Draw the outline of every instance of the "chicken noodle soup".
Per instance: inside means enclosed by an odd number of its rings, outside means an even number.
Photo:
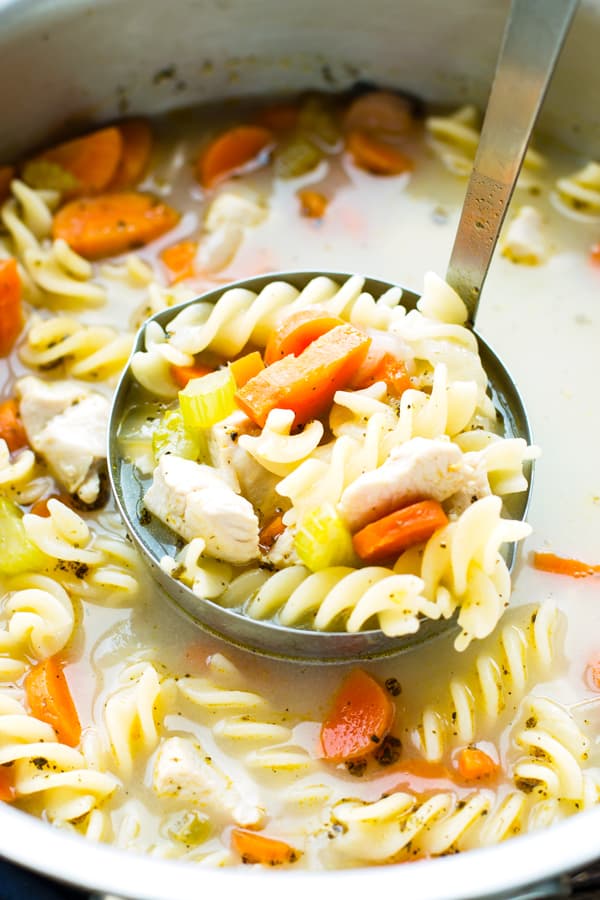
[[[3,403],[0,409],[1,620],[0,643],[0,798],[62,829],[143,853],[215,866],[260,865],[318,869],[400,862],[485,846],[552,823],[597,803],[600,779],[596,744],[599,652],[595,572],[599,513],[594,384],[598,227],[590,162],[540,140],[520,183],[477,321],[522,388],[542,455],[537,465],[531,524],[513,579],[510,607],[500,618],[509,583],[494,580],[500,539],[521,539],[525,529],[499,516],[500,499],[523,487],[521,465],[532,450],[503,439],[469,333],[456,319],[461,308],[438,281],[427,281],[421,311],[402,315],[396,294],[379,304],[361,296],[360,280],[312,285],[316,303],[280,285],[267,292],[297,323],[287,330],[251,297],[219,321],[201,303],[190,306],[164,335],[148,330],[139,369],[149,391],[122,430],[123,448],[152,486],[147,514],[168,516],[186,545],[170,565],[206,596],[223,597],[237,585],[236,603],[254,602],[276,578],[298,574],[298,589],[339,565],[354,578],[380,569],[432,606],[468,610],[465,596],[486,600],[461,633],[463,653],[450,635],[400,657],[354,666],[309,667],[258,658],[215,640],[175,613],[143,568],[106,491],[103,434],[111,393],[133,345],[135,331],[149,315],[244,276],[304,268],[371,273],[421,289],[427,271],[444,271],[477,138],[477,113],[433,110],[423,121],[410,101],[394,92],[364,91],[337,97],[316,95],[115,124],[2,169],[0,280]],[[280,403],[236,434],[236,411],[189,434],[186,407],[217,406],[283,358],[300,359],[336,328],[369,345],[361,366],[367,383],[339,385],[316,417]],[[486,510],[463,534],[457,572],[426,536],[401,551],[355,535],[402,509],[402,501],[365,519],[360,485],[379,498],[386,466],[404,465],[421,481],[408,503],[439,503],[451,533]],[[214,504],[248,502],[253,555],[222,560],[230,544],[194,529],[201,496],[189,508],[177,487],[189,471],[199,494],[213,490]],[[240,493],[224,481],[221,453],[233,449],[262,476]],[[308,462],[321,478],[317,506],[307,505],[311,479],[281,494]],[[426,461],[461,477],[437,499]],[[376,373],[363,371],[372,344],[393,357]],[[296,621],[303,628],[324,612],[312,593]],[[311,529],[329,529],[337,536],[320,559]],[[350,611],[343,601],[335,612],[346,625],[372,586],[362,585]],[[368,554],[362,565],[327,557],[341,547]],[[538,564],[585,576],[578,579],[534,568],[531,551],[545,551]],[[196,343],[210,319],[215,347]],[[375,605],[370,613],[385,628],[391,617]],[[237,346],[231,342],[249,319],[260,312]],[[552,554],[583,561],[559,566]],[[308,540],[292,535],[302,518]],[[324,319],[300,316],[322,306]]]

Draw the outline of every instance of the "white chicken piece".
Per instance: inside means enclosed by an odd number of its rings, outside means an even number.
[[[543,222],[542,217],[536,209],[530,206],[523,206],[508,227],[502,245],[502,255],[514,263],[533,266],[541,264],[548,253],[547,242],[543,232]]]
[[[245,802],[231,779],[216,765],[199,744],[187,738],[175,736],[165,740],[159,749],[155,760],[153,772],[153,790],[160,797],[174,797],[181,801],[193,804],[194,808],[207,809],[217,812],[225,810],[239,826],[254,827],[261,824],[264,817],[264,809]]]
[[[385,462],[375,470],[362,474],[343,491],[338,508],[351,530],[355,531],[367,524],[413,502],[427,498],[441,502],[449,498],[463,487],[469,474],[465,472],[462,452],[458,446],[449,441],[417,437],[393,448]]]
[[[106,457],[106,435],[110,408],[107,399],[100,394],[66,381],[44,382],[34,376],[28,376],[18,381],[16,387],[21,418],[30,444],[44,459],[55,478],[71,493],[76,493],[85,503],[92,503],[97,499],[100,489],[98,466]]]
[[[144,498],[145,507],[153,514],[188,541],[200,536],[205,542],[205,551],[207,555],[236,564],[246,563],[258,556],[258,519],[250,502],[232,490],[222,477],[210,467],[169,454],[164,454],[154,472],[153,482]]]
[[[212,427],[209,432],[208,445],[211,463],[235,492],[240,491],[252,504],[255,510],[259,510],[264,520],[271,520],[286,503],[275,491],[280,478],[266,470],[240,444],[239,439],[241,435],[259,435],[261,431],[242,411],[236,411]]]

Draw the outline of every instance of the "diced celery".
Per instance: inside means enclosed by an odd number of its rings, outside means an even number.
[[[7,575],[13,575],[45,567],[49,562],[49,558],[29,540],[22,521],[22,512],[16,504],[6,498],[0,497],[0,573]]]
[[[284,179],[290,179],[298,177],[311,171],[322,161],[323,153],[311,140],[303,135],[295,135],[288,142],[284,142],[274,153],[274,166],[277,177]]]
[[[149,474],[153,471],[155,464],[153,449],[153,435],[162,414],[163,405],[156,403],[146,403],[133,406],[119,427],[118,434],[119,447],[124,459],[132,463],[143,474]]]
[[[208,428],[230,415],[236,409],[234,398],[236,387],[234,378],[228,366],[190,381],[183,390],[179,392],[179,400],[184,423],[186,428],[193,430],[200,428]]]
[[[167,829],[168,836],[177,841],[189,846],[196,846],[206,841],[212,832],[212,828],[210,820],[208,816],[197,811],[184,811],[171,821]]]
[[[184,424],[182,413],[180,409],[172,409],[166,411],[155,427],[152,438],[152,451],[156,463],[164,453],[169,452],[186,459],[197,460],[200,454],[202,443],[200,435],[189,431]]]
[[[325,504],[306,514],[299,524],[294,539],[294,547],[302,562],[314,572],[332,566],[356,565],[356,555],[354,551],[350,531],[331,504]]]

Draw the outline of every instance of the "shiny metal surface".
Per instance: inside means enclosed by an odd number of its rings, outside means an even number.
[[[474,324],[483,286],[528,145],[561,50],[578,4],[579,0],[512,0],[511,7],[482,128],[478,147],[447,272],[447,280],[467,305],[470,322]]]
[[[176,535],[153,517],[147,522],[141,515],[144,494],[151,482],[151,478],[143,478],[132,464],[122,458],[118,438],[119,426],[141,392],[127,365],[114,395],[109,426],[108,455],[110,481],[120,511],[130,535],[166,595],[185,613],[206,630],[233,643],[261,654],[308,663],[334,663],[371,659],[401,653],[456,628],[455,619],[425,620],[417,633],[395,638],[388,637],[379,630],[362,631],[354,634],[343,632],[324,632],[283,626],[274,621],[251,619],[241,611],[224,607],[213,601],[199,597],[189,588],[163,571],[159,562],[164,555],[174,556],[176,552]],[[484,367],[490,379],[492,396],[508,437],[522,437],[531,442],[530,428],[523,402],[506,368],[482,338],[478,336],[479,347]],[[202,295],[202,300],[216,302],[224,291],[233,287],[241,287],[257,293],[274,280],[285,280],[301,290],[313,278],[324,274],[341,284],[350,273],[305,271],[271,274],[243,280]],[[529,491],[508,497],[505,506],[509,516],[520,519],[525,516],[531,489],[532,469],[528,466]],[[159,323],[163,328],[183,309],[198,302],[198,298],[160,312],[147,321]],[[376,298],[390,288],[390,283],[368,277],[364,288]],[[409,309],[415,306],[418,295],[403,288],[402,303]],[[144,348],[144,325],[137,336],[134,352]],[[515,552],[512,544],[507,555],[507,564],[511,567]]]
[[[373,0],[305,0],[300,4],[259,0],[129,0],[0,0],[0,101],[4,121],[0,136],[0,161],[11,161],[15,155],[52,135],[73,133],[91,122],[105,121],[128,111],[149,114],[206,100],[307,88],[344,88],[360,77],[415,92],[427,100],[450,104],[471,102],[484,107],[507,9],[507,0]],[[543,881],[550,895],[563,891],[564,874],[581,868],[598,858],[599,809],[581,813],[551,828],[494,847],[411,865],[316,873],[205,869],[95,844],[53,828],[5,804],[0,804],[0,854],[5,858],[87,891],[139,900],[195,900],[200,896],[229,896],[229,892],[263,900],[303,900],[308,895],[329,896],[332,891],[349,900],[390,893],[415,900],[477,900],[502,897],[518,900]],[[582,154],[595,158],[600,141],[597,49],[600,44],[600,1],[583,0],[540,118],[540,126]]]

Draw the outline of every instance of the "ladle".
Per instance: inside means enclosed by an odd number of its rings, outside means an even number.
[[[446,277],[468,306],[470,326],[474,324],[480,293],[537,116],[578,0],[513,0],[478,148]],[[374,658],[401,652],[455,627],[454,620],[424,620],[418,633],[392,639],[377,629],[355,633],[319,631],[286,627],[272,621],[254,620],[240,611],[197,596],[191,589],[162,571],[160,558],[175,555],[177,536],[155,519],[140,525],[143,495],[149,483],[120,453],[118,427],[134,401],[136,386],[128,365],[115,392],[109,429],[109,473],[115,498],[132,539],[170,599],[206,630],[228,641],[262,654],[307,662],[338,662]],[[477,334],[482,363],[488,375],[492,397],[504,425],[505,435],[531,441],[530,428],[522,399],[506,368],[485,341]],[[311,279],[324,274],[339,282],[348,278],[348,273],[299,272],[277,273],[243,280],[210,292],[177,307],[168,308],[151,318],[164,328],[184,307],[202,300],[216,302],[225,290],[239,286],[258,293],[273,280],[285,280],[301,290]],[[528,472],[529,489],[504,501],[507,513],[514,518],[524,518],[531,490],[531,471]],[[393,285],[370,277],[363,288],[377,298]],[[402,304],[411,309],[419,298],[414,292],[403,289]],[[144,349],[144,328],[140,329],[135,350]],[[513,562],[513,552],[506,555],[509,568]]]

